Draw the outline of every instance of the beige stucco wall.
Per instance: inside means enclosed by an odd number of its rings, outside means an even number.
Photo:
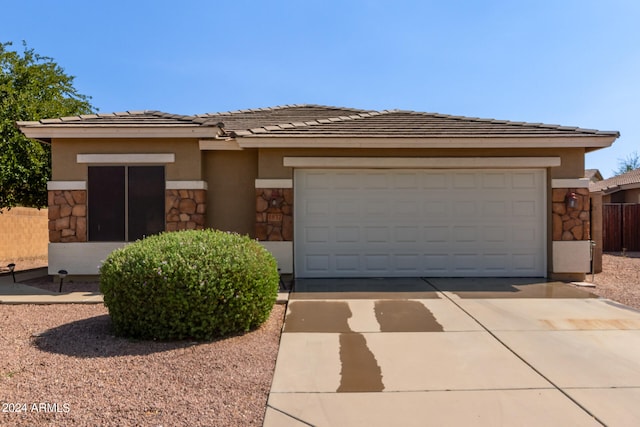
[[[202,180],[202,169],[201,154],[197,139],[89,139],[85,140],[67,139],[55,139],[52,143],[52,181],[82,181],[87,179],[87,164],[77,164],[76,159],[76,154],[119,154],[142,153],[175,153],[175,163],[166,164],[166,180]]]
[[[39,258],[47,256],[47,247],[49,238],[48,221],[48,209],[43,209],[39,210],[34,208],[15,207],[9,210],[5,209],[0,216],[0,265],[4,266],[19,259]]]
[[[259,149],[259,163],[258,170],[260,179],[293,178],[292,168],[284,167],[282,159],[286,156],[297,157],[313,156],[326,157],[336,156],[353,157],[561,157],[561,167],[550,168],[550,179],[557,179],[581,178],[584,174],[584,149],[580,148],[552,149],[506,149],[502,148],[496,149],[359,149],[355,148],[347,149]]]
[[[603,203],[640,203],[640,188],[636,189],[630,189],[616,192],[609,194],[603,195]]]
[[[631,189],[625,191],[625,203],[640,203],[640,189]]]
[[[245,150],[243,151],[207,151],[203,153],[204,177],[208,184],[207,201],[207,226],[221,230],[234,231],[254,237],[256,216],[255,181],[257,173],[258,154],[256,150]]]

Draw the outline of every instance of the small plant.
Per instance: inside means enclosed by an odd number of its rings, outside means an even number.
[[[167,232],[140,240],[111,253],[100,268],[100,288],[116,334],[139,339],[193,339],[204,340],[252,329],[266,321],[276,300],[279,278],[276,260],[262,245],[246,236],[213,230]]]

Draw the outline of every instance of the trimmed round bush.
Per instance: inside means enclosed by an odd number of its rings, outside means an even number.
[[[266,321],[276,300],[279,283],[279,277],[276,260],[262,245],[246,236],[207,229],[208,230],[167,232],[142,239],[111,253],[100,268],[100,288],[116,334],[139,339],[185,339],[208,340],[221,336],[251,330]]]

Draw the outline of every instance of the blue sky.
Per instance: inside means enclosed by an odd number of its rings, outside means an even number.
[[[402,109],[508,120],[549,123],[621,132],[621,137],[609,148],[587,155],[587,168],[598,168],[608,178],[621,160],[640,148],[640,2],[634,0],[404,1],[333,1],[215,1],[113,0],[106,2],[23,0],[4,3],[0,42],[12,41],[18,50],[23,39],[40,55],[52,57],[68,74],[76,76],[75,85],[102,112],[150,109],[180,114],[192,114],[300,103],[309,103],[372,109]]]

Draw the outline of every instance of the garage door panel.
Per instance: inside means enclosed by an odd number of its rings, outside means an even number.
[[[407,243],[413,243],[418,244],[420,241],[420,227],[416,226],[395,226],[394,229],[394,242],[406,244]]]
[[[481,174],[482,186],[483,189],[499,190],[503,190],[507,188],[508,182],[508,175],[505,173],[499,173],[495,172],[493,173],[489,173]]]
[[[361,266],[360,255],[344,254],[336,254],[335,257],[336,271],[341,272],[345,272],[351,273],[356,272],[356,273],[360,270]]]
[[[382,226],[376,226],[374,227],[368,226],[364,228],[365,239],[366,243],[374,243],[389,244],[389,235],[390,235],[388,227]]]
[[[305,255],[303,260],[304,268],[312,274],[317,273],[324,275],[329,272],[330,258],[328,255]]]
[[[383,253],[371,254],[366,254],[363,256],[365,264],[367,271],[372,271],[378,273],[390,271],[390,255]]]
[[[406,216],[415,217],[421,215],[420,206],[420,201],[415,200],[415,194],[413,199],[401,199],[396,202],[393,206],[393,211],[394,215]]]
[[[362,186],[364,190],[384,190],[389,188],[389,175],[385,172],[368,172],[363,174],[362,179]]]
[[[308,216],[317,215],[325,217],[329,215],[331,211],[330,207],[330,203],[328,200],[316,199],[318,200],[309,201],[304,204],[304,211],[303,209],[304,214]]]
[[[424,189],[437,190],[444,190],[448,189],[449,185],[449,174],[442,172],[427,172],[422,175],[422,181]]]
[[[453,173],[452,188],[455,189],[471,189],[477,187],[477,182],[478,178],[477,174],[473,173]]]
[[[452,205],[453,205],[453,215],[457,217],[463,217],[468,218],[472,215],[476,217],[479,211],[477,205],[481,203],[480,201],[463,200],[461,201],[454,201]],[[468,194],[464,194],[460,197],[473,197],[473,195]]]
[[[481,229],[484,243],[493,243],[504,244],[507,240],[507,231],[504,227],[498,226],[486,226]]]
[[[348,171],[340,170],[296,170],[294,179],[295,203],[295,270],[298,277],[431,276],[544,276],[546,268],[544,205],[544,171],[436,171],[414,170]]]
[[[514,201],[512,205],[512,211],[514,216],[525,217],[529,217],[534,218],[538,210],[535,201]]]
[[[516,172],[512,174],[512,188],[517,189],[528,189],[535,190],[539,188],[540,182],[539,174],[535,172]]]
[[[309,227],[304,230],[304,244],[313,244],[315,243],[326,244],[330,243],[330,227]]]
[[[359,214],[360,210],[360,205],[355,200],[351,199],[339,199],[335,200],[334,211],[336,215],[351,217]]]
[[[477,242],[478,238],[477,234],[477,227],[473,226],[454,226],[452,229],[453,240],[458,243],[469,243],[469,242],[473,243]]]
[[[346,243],[357,244],[360,240],[360,228],[356,226],[344,226],[340,227],[336,227],[336,234],[335,239],[336,243]]]
[[[424,226],[424,242],[439,243],[444,243],[449,241],[450,237],[450,227],[446,225],[442,226]]]

